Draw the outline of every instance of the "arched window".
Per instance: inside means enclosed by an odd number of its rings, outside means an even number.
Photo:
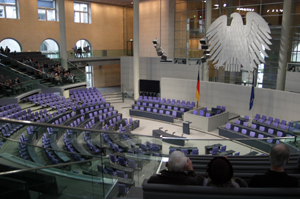
[[[82,50],[82,52],[86,52],[87,50],[87,52],[91,51],[92,47],[89,41],[84,39],[80,39],[82,40],[78,40],[76,43],[77,50],[80,46]]]
[[[51,53],[55,53],[59,51],[59,46],[57,42],[55,40],[51,39],[47,39],[43,41],[40,47],[40,51],[43,52]]]
[[[17,40],[10,38],[6,38],[8,39],[3,39],[0,43],[0,47],[1,45],[3,49],[5,49],[7,45],[10,50],[10,52],[15,52],[13,51],[20,52],[22,51],[22,48],[20,44]]]

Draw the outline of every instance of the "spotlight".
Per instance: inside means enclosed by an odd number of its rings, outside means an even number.
[[[205,45],[207,44],[207,42],[206,38],[202,38],[201,40],[200,38],[200,44]]]
[[[166,55],[162,55],[161,58],[162,61],[167,61],[167,56]]]
[[[204,50],[203,54],[208,55],[206,54],[210,54],[210,49],[205,49],[207,50]]]
[[[173,62],[171,61],[167,61],[167,56],[165,52],[162,48],[160,44],[159,43],[158,39],[157,38],[152,41],[156,50],[157,54],[157,56],[161,56],[161,62]]]

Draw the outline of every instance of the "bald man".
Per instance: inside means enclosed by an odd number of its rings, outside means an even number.
[[[284,143],[280,143],[272,146],[269,154],[269,158],[271,163],[271,169],[268,170],[265,174],[266,175],[256,175],[252,177],[249,183],[249,187],[298,187],[298,179],[292,176],[289,176],[284,170],[285,165],[288,163],[289,159],[290,151],[287,145],[283,144]]]

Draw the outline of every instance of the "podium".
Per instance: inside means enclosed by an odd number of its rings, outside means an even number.
[[[186,134],[190,134],[190,129],[189,124],[192,123],[188,121],[184,121],[183,124],[183,133]]]

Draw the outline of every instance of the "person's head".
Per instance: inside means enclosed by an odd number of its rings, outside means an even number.
[[[233,175],[233,168],[231,164],[227,158],[225,157],[214,157],[207,166],[207,172],[209,177],[215,185],[216,184],[223,184],[231,180],[231,179]]]
[[[175,151],[170,154],[168,163],[165,165],[167,166],[169,171],[174,172],[184,171],[185,164],[187,163],[187,157],[185,157],[184,153],[183,153],[180,151]]]
[[[269,155],[269,158],[272,166],[279,167],[284,167],[288,161],[289,159],[290,151],[287,145],[286,145],[282,143],[278,143],[280,144],[276,144],[271,147]]]

